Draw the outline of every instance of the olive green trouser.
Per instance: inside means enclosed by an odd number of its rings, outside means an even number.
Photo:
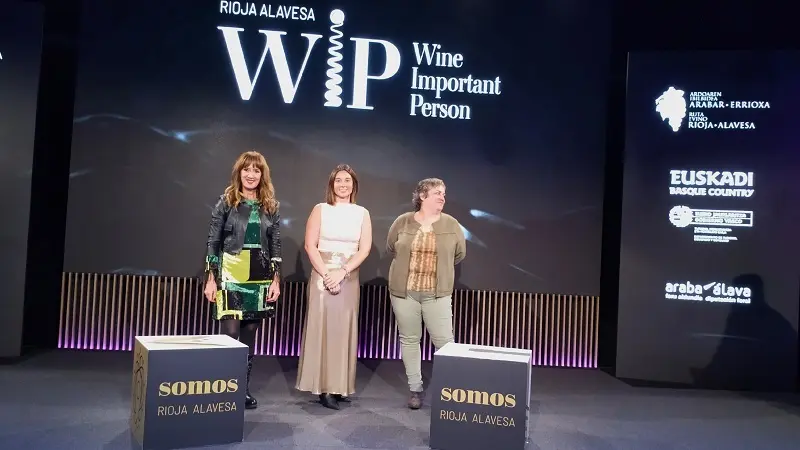
[[[406,298],[391,296],[392,309],[396,319],[401,346],[402,360],[406,371],[410,392],[422,392],[423,388],[421,369],[421,351],[420,344],[422,336],[422,326],[423,320],[434,346],[437,350],[447,343],[454,341],[452,318],[452,296],[436,298],[434,293],[424,293],[408,291]]]

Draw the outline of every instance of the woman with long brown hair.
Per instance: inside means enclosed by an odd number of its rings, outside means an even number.
[[[318,395],[323,406],[333,409],[339,409],[339,402],[346,402],[355,389],[358,335],[358,314],[360,286],[358,269],[370,253],[372,242],[372,229],[369,211],[355,203],[359,187],[357,175],[349,165],[336,166],[330,174],[326,190],[326,201],[314,206],[306,225],[305,248],[313,268],[308,285],[308,303],[306,321],[304,328],[296,389]]]
[[[204,292],[206,299],[214,304],[214,318],[219,321],[221,331],[247,345],[249,349],[247,364],[247,381],[245,407],[249,409],[257,408],[257,400],[249,393],[256,332],[262,319],[274,317],[275,305],[280,293],[281,244],[279,207],[266,160],[259,152],[249,151],[240,155],[233,167],[230,184],[219,198],[212,211],[207,243],[205,286]]]

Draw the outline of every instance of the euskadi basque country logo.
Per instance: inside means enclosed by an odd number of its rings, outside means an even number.
[[[464,98],[470,95],[498,96],[503,92],[500,76],[485,78],[473,75],[464,54],[447,50],[435,42],[414,42],[400,44],[383,39],[359,36],[348,38],[349,45],[345,42],[346,14],[343,10],[335,9],[322,15],[321,20],[329,20],[330,24],[327,31],[327,64],[325,90],[320,101],[324,107],[370,110],[380,107],[370,102],[369,89],[376,83],[389,83],[405,69],[401,49],[409,46],[414,58],[410,68],[409,102],[406,110],[410,116],[437,119],[470,120],[475,113]],[[245,101],[251,100],[267,58],[273,70],[284,104],[293,103],[311,58],[321,56],[317,50],[324,35],[316,33],[321,28],[315,24],[321,12],[309,7],[265,4],[234,1],[219,1],[219,12],[223,15],[256,17],[263,20],[263,25],[243,27],[229,26],[217,26],[224,42],[240,97]],[[247,65],[243,49],[242,41],[254,42],[260,38],[263,43],[257,65]],[[306,23],[308,31],[290,34],[281,29],[281,21],[301,21]],[[305,52],[288,58],[284,46],[284,40],[305,43]],[[353,68],[351,80],[344,80],[342,76],[343,63]],[[298,67],[294,61],[302,61]]]
[[[671,169],[669,173],[669,195],[695,196],[734,197],[749,198],[755,194],[754,183],[754,172],[715,170],[693,170]]]
[[[748,117],[745,111],[741,111],[742,115],[741,120],[720,120],[714,118],[715,112],[725,109],[741,110],[764,109],[770,109],[770,101],[738,100],[726,101],[722,92],[689,92],[687,103],[685,91],[671,86],[655,99],[655,111],[660,115],[660,119],[666,122],[674,132],[679,132],[686,118],[686,124],[684,128],[700,130],[752,130],[757,127],[753,117]]]
[[[714,170],[693,170],[671,169],[669,173],[669,195],[673,196],[738,198],[745,199],[751,198],[755,193],[754,172]],[[677,228],[693,227],[694,242],[728,243],[739,239],[732,235],[734,227],[754,228],[754,211],[742,209],[702,209],[682,205],[672,206],[669,212],[669,221]]]

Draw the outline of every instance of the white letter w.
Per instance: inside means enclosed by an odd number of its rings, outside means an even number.
[[[314,45],[321,35],[302,33],[301,35],[308,40],[307,50],[296,81],[291,77],[286,56],[282,42],[282,37],[287,32],[267,30],[259,30],[259,33],[266,35],[266,43],[253,77],[251,78],[245,60],[241,43],[239,37],[239,32],[244,31],[244,28],[227,27],[219,26],[218,29],[222,31],[241,98],[246,101],[250,99],[266,56],[270,55],[283,99],[285,103],[292,103]]]

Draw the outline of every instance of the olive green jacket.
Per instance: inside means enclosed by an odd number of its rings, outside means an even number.
[[[436,237],[437,263],[437,277],[436,298],[452,295],[455,279],[455,266],[465,259],[466,253],[465,237],[459,222],[450,215],[442,213],[440,219],[433,223],[432,227]],[[414,218],[414,212],[407,212],[398,217],[391,226],[387,238],[387,251],[393,258],[389,272],[389,291],[392,296],[404,298],[407,294],[406,289],[409,273],[411,248],[414,237],[421,225]]]

